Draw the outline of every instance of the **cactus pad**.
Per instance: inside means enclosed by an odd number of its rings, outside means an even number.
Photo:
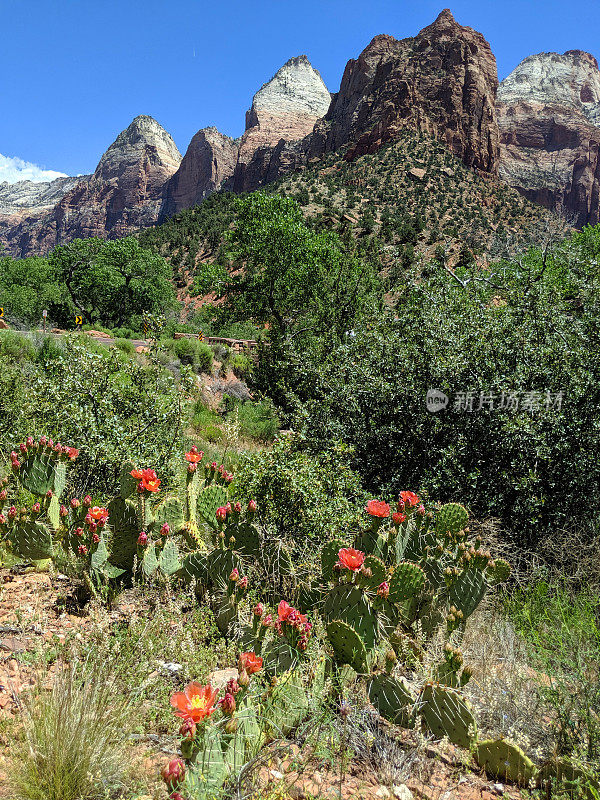
[[[363,590],[354,585],[348,584],[340,584],[332,588],[326,598],[323,609],[323,613],[326,620],[342,620],[352,627],[360,637],[368,651],[373,648],[375,644],[377,621]]]
[[[509,577],[511,573],[511,566],[507,561],[501,558],[499,558],[487,565],[486,574],[489,583],[493,586],[506,581]]]
[[[365,585],[375,590],[380,584],[386,580],[387,574],[387,570],[383,561],[379,558],[375,556],[367,556],[363,564],[363,568],[371,570],[372,574],[370,578],[366,578],[361,575],[360,579],[361,585]]]
[[[411,562],[401,562],[395,568],[389,583],[390,591],[389,597],[392,602],[401,602],[417,596],[421,593],[425,585],[425,575],[422,569],[418,565]]]
[[[180,501],[175,497],[167,497],[153,509],[154,526],[158,531],[164,523],[169,525],[171,533],[177,533],[181,531],[184,523],[184,510]]]
[[[158,565],[163,574],[168,576],[172,575],[179,570],[181,566],[179,558],[179,551],[175,542],[171,537],[165,543],[163,548],[158,558]]]
[[[253,558],[258,558],[261,554],[261,548],[259,531],[255,526],[249,523],[243,523],[238,525],[234,524],[228,526],[225,531],[225,539],[227,543],[232,536],[235,540],[234,549],[246,556]]]
[[[348,664],[357,672],[362,673],[366,672],[368,668],[367,661],[367,652],[364,643],[360,637],[351,626],[341,620],[334,620],[328,623],[326,630],[328,638],[334,652],[336,661],[342,664]]]
[[[468,523],[468,513],[464,506],[457,503],[448,503],[440,508],[437,513],[435,522],[436,532],[441,535],[449,534],[454,535],[465,529]]]
[[[140,531],[136,506],[130,502],[118,497],[110,501],[107,507],[112,535],[110,543],[111,563],[123,569],[132,570],[134,559],[137,552],[137,541]]]
[[[478,743],[474,750],[475,761],[492,777],[526,786],[536,776],[537,770],[533,763],[517,745],[503,739],[482,741]]]
[[[23,521],[18,523],[10,530],[8,535],[12,545],[12,550],[16,555],[29,560],[39,560],[50,558],[53,553],[53,538],[50,530],[44,523],[29,521]]]
[[[448,597],[450,605],[453,605],[462,612],[465,618],[471,615],[479,605],[484,596],[487,589],[487,584],[483,572],[478,569],[467,567],[453,580],[450,586]]]
[[[334,575],[333,567],[338,561],[338,556],[339,550],[348,546],[342,540],[336,539],[325,544],[321,551],[321,565],[323,578],[328,581],[333,579]]]
[[[420,713],[427,727],[435,737],[440,738],[446,737],[455,744],[468,750],[476,737],[476,724],[472,711],[464,699],[455,690],[435,684],[429,683],[423,687],[420,698]]]
[[[142,571],[145,576],[149,577],[154,574],[158,568],[158,560],[156,556],[156,548],[154,544],[150,544],[146,549],[143,556],[141,564]]]
[[[218,508],[226,505],[228,501],[227,492],[223,487],[215,484],[211,484],[202,490],[199,494],[197,500],[197,512],[203,521],[215,528],[217,528],[216,512]]]
[[[415,701],[402,681],[385,674],[377,674],[370,681],[368,687],[368,695],[371,702],[381,716],[394,724],[404,727],[411,727],[415,724],[412,712]]]

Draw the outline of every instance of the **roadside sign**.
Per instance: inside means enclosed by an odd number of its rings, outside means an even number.
[[[4,317],[4,308],[2,307],[0,307],[0,318]]]
[[[204,341],[204,336],[202,331],[201,330],[198,334],[198,340],[202,342]]]
[[[77,326],[81,326],[83,322],[82,316],[80,315],[76,315],[75,318],[75,323]]]
[[[42,314],[43,318],[47,318],[48,314],[48,312],[47,310],[43,310]]]

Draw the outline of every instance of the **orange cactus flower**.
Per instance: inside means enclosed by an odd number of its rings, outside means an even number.
[[[354,572],[358,571],[362,566],[365,559],[365,555],[364,553],[353,548],[341,548],[338,554],[339,562],[348,569]]]
[[[190,720],[196,724],[209,717],[216,709],[216,701],[218,694],[218,690],[213,688],[210,684],[203,685],[193,682],[188,685],[183,692],[174,693],[171,697],[170,701],[171,705],[175,710],[175,715],[186,720]]]
[[[185,454],[185,458],[188,462],[192,464],[196,464],[200,462],[204,455],[202,451],[199,452],[195,446],[190,451]]]
[[[416,506],[419,502],[419,498],[417,494],[411,491],[405,490],[406,491],[401,491],[399,496],[406,506],[412,507]]]
[[[385,518],[389,517],[390,513],[390,506],[383,501],[375,500],[370,500],[365,508],[366,512],[370,515],[374,517]]]
[[[278,621],[285,621],[294,610],[292,606],[288,603],[282,599],[278,606]]]
[[[240,672],[245,670],[250,675],[257,673],[262,669],[263,661],[262,657],[258,656],[253,652],[246,652],[241,654],[240,659]]]
[[[406,515],[400,512],[396,512],[392,514],[392,519],[394,523],[394,524],[399,525],[406,521]]]
[[[94,507],[89,509],[88,513],[92,518],[95,522],[99,522],[106,523],[109,516],[109,512],[106,508]]]
[[[154,469],[133,469],[130,474],[133,478],[140,481],[139,487],[139,491],[158,492],[161,482]]]

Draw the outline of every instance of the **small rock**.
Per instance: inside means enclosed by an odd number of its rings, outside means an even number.
[[[175,662],[165,662],[158,659],[157,664],[162,671],[167,673],[171,675],[175,675],[179,673],[183,669],[182,665]]]
[[[379,798],[389,798],[392,796],[390,791],[387,787],[383,786],[380,786],[375,792],[375,796]]]
[[[418,180],[422,181],[426,174],[426,170],[422,168],[415,168],[417,167],[409,169],[409,174]]]
[[[393,785],[393,793],[394,797],[398,800],[415,800],[412,791],[404,784]]]
[[[283,773],[277,770],[273,769],[269,771],[270,776],[276,780],[282,780],[284,777]]]
[[[495,783],[494,782],[493,787],[499,794],[503,794],[504,792],[504,785],[501,783]]]
[[[214,688],[220,689],[224,688],[228,681],[238,677],[238,670],[235,668],[225,668],[227,669],[216,670],[209,674],[208,681]]]

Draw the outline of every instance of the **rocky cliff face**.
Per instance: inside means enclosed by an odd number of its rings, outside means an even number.
[[[167,181],[179,167],[181,157],[170,135],[150,116],[138,116],[118,137],[103,155],[93,175],[80,178],[60,199],[50,211],[36,205],[15,225],[11,221],[11,215],[0,216],[0,244],[13,255],[22,256],[33,253],[46,253],[57,245],[73,239],[95,236],[114,238],[126,235],[137,228],[150,226],[158,220],[164,201],[164,189]]]
[[[395,138],[400,130],[407,126],[430,135],[443,142],[469,166],[494,174],[497,168],[498,136],[495,114],[495,100],[498,83],[495,59],[488,43],[481,34],[456,22],[450,11],[446,9],[414,38],[397,40],[390,36],[376,36],[357,59],[348,62],[339,91],[326,117],[316,129],[312,152],[331,151],[349,144],[348,158],[376,150],[382,144]]]
[[[311,132],[316,121],[328,111],[331,97],[318,71],[314,69],[305,54],[291,59],[254,95],[251,107],[246,113],[246,129],[240,140],[234,140],[222,134],[214,128],[203,129],[194,136],[178,170],[169,183],[164,211],[165,216],[197,204],[212,192],[223,187],[239,191],[253,190],[267,181],[267,165],[257,155],[260,151],[269,155],[281,143],[290,143],[301,139]]]
[[[552,209],[563,210],[574,219],[575,225],[598,222],[600,205],[600,73],[596,59],[587,53],[575,49],[562,55],[555,53],[543,53],[526,58],[500,85],[498,95],[498,119],[500,131],[500,176],[530,199]]]

